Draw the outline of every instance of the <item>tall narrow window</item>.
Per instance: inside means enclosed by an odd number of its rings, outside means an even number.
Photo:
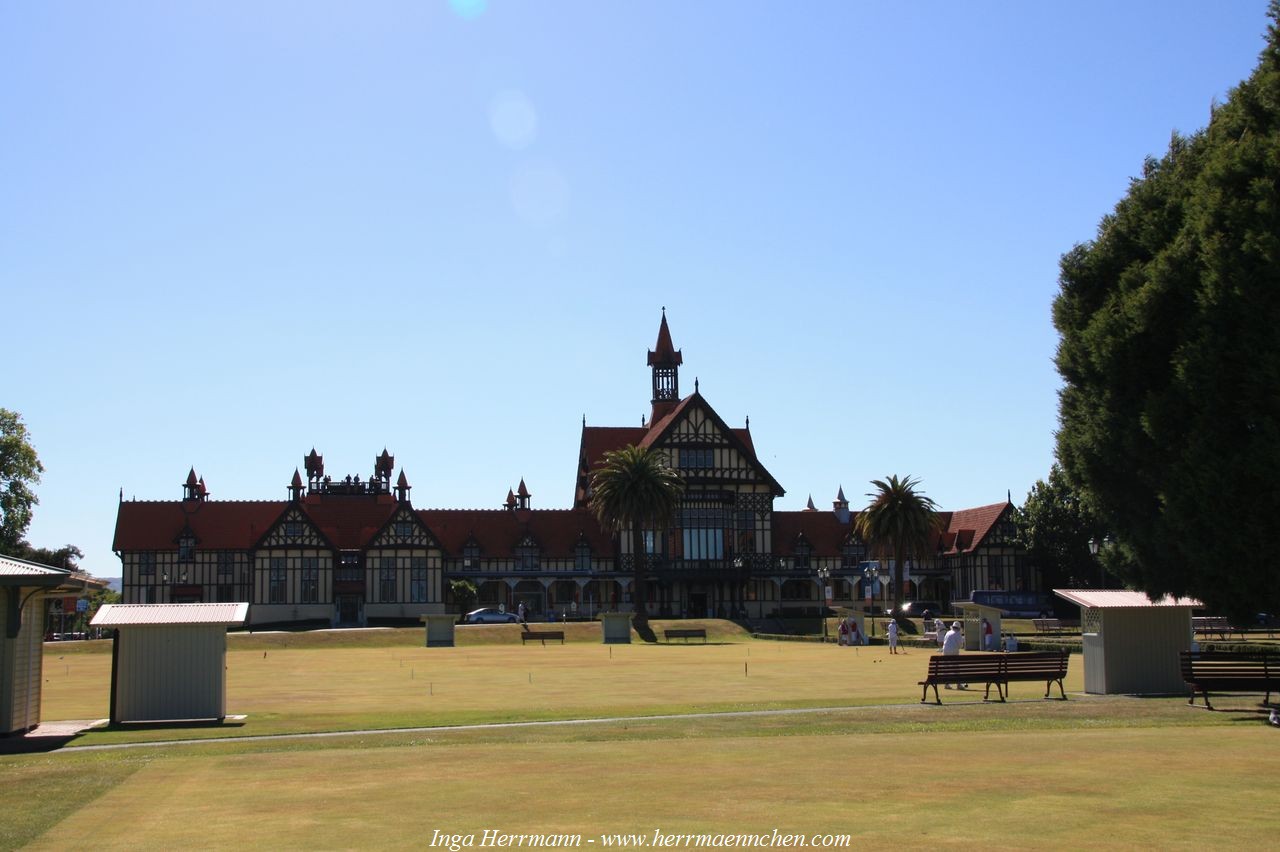
[[[592,557],[590,545],[585,541],[580,541],[575,548],[575,570],[582,571],[590,571],[592,567]]]
[[[423,603],[427,601],[428,578],[427,569],[427,559],[423,557],[412,557],[410,561],[410,602],[417,603]]]
[[[319,570],[317,557],[303,557],[301,571],[301,602],[305,604],[319,603]]]
[[[138,566],[140,575],[155,575],[156,556],[154,552],[143,552],[138,554]]]
[[[227,551],[220,551],[217,555],[217,573],[220,577],[233,574],[234,562],[234,553]]]
[[[283,557],[272,557],[270,561],[269,576],[268,602],[272,604],[284,604],[286,597],[286,568],[287,560]]]
[[[178,562],[189,562],[194,559],[195,539],[189,535],[185,535],[179,539],[178,548]]]
[[[380,583],[379,598],[381,602],[395,602],[397,598],[396,591],[396,576],[395,559],[385,557],[380,560]]]

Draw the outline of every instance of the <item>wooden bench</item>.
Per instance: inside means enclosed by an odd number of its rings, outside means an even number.
[[[1065,652],[1016,652],[1001,654],[935,655],[930,658],[928,674],[925,680],[917,683],[923,687],[921,703],[926,701],[929,687],[933,686],[936,703],[941,704],[937,686],[941,684],[953,684],[986,683],[985,700],[989,700],[990,686],[996,685],[1000,701],[1005,701],[1008,694],[1008,683],[1017,681],[1046,682],[1046,699],[1054,682],[1059,685],[1062,699],[1066,700],[1063,682],[1067,672],[1069,655]]]
[[[690,638],[702,638],[704,645],[706,642],[706,632],[705,628],[674,628],[670,629],[663,629],[664,637],[669,643],[672,639],[679,638],[683,638],[687,643]]]
[[[1063,628],[1061,621],[1057,618],[1036,618],[1031,620],[1037,632],[1042,633],[1061,633]]]
[[[1209,699],[1209,689],[1219,692],[1265,692],[1264,704],[1269,704],[1271,691],[1280,691],[1280,655],[1264,652],[1204,652],[1182,651],[1180,657],[1183,680],[1192,688],[1189,704],[1194,704],[1197,689],[1203,696],[1206,708],[1213,709]]]
[[[525,631],[521,633],[522,644],[532,641],[540,641],[545,646],[547,641],[559,640],[561,644],[564,644],[565,635],[563,631]]]
[[[1244,636],[1243,631],[1239,630],[1231,625],[1226,617],[1192,617],[1193,632],[1206,635],[1213,633],[1217,633],[1220,639],[1225,640],[1231,632],[1236,632],[1242,639]]]
[[[1010,652],[1000,656],[1003,668],[1004,698],[1008,697],[1008,683],[1013,682],[1046,682],[1045,698],[1049,697],[1052,684],[1056,682],[1059,687],[1062,700],[1067,700],[1063,681],[1067,674],[1069,655],[1066,651],[1052,651],[1048,652]]]

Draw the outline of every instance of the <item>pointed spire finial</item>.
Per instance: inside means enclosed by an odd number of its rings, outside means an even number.
[[[699,393],[699,378],[695,376],[695,393]]]
[[[806,506],[806,511],[816,511],[816,507],[813,501],[812,495],[810,493]]]

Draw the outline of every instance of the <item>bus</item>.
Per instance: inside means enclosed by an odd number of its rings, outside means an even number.
[[[975,590],[970,593],[969,602],[1000,609],[1002,617],[1027,618],[1034,618],[1053,610],[1046,595],[1031,592],[992,590]]]

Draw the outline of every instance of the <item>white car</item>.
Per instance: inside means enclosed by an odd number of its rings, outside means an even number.
[[[472,611],[463,616],[462,623],[471,624],[516,623],[518,619],[515,613],[507,612],[494,608],[480,608]]]

